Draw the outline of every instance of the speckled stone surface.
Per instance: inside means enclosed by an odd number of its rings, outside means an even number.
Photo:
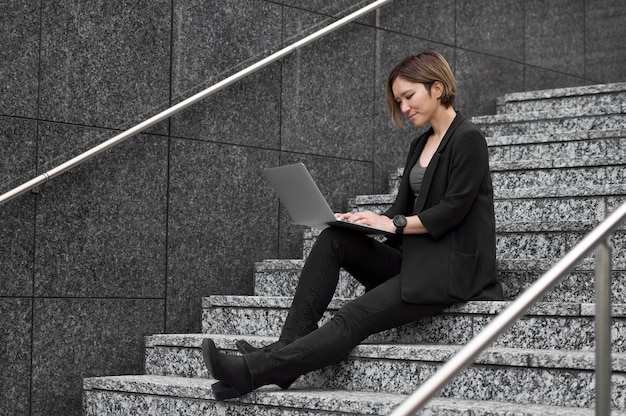
[[[535,306],[510,330],[501,337],[496,345],[506,347],[513,347],[559,349],[592,349],[594,344],[593,308],[577,303],[554,303],[546,302]],[[279,297],[256,297],[214,296],[204,300],[205,309],[203,313],[203,332],[223,334],[253,334],[272,336],[277,336],[284,321],[291,299]],[[482,329],[492,319],[494,315],[506,307],[507,302],[471,302],[455,306],[442,315],[423,319],[411,324],[373,335],[367,340],[371,342],[392,342],[458,344],[466,343]],[[623,304],[615,304],[613,310],[614,352],[626,352],[626,328],[625,309]],[[348,300],[335,299],[329,306],[329,310],[321,322],[325,322],[335,310]]]
[[[552,224],[537,220],[537,222],[506,222],[498,225],[497,242],[498,271],[504,286],[506,299],[514,298],[555,264],[558,259],[580,242],[586,232],[598,223],[604,216],[595,220],[591,219],[563,220]],[[593,287],[595,263],[592,256],[588,256],[574,267],[574,273],[564,278],[560,284],[545,296],[552,301],[593,301],[594,291]],[[258,274],[259,290],[267,291],[258,294],[273,295],[278,293],[275,289],[262,283],[266,279],[275,280],[274,273],[280,273],[285,287],[292,296],[303,260],[276,260],[267,263],[263,268],[263,272]],[[624,257],[625,232],[619,231],[611,237],[613,248],[613,261],[614,277],[612,282],[614,302],[622,303],[626,294],[622,284],[626,261]],[[340,289],[350,288],[347,293],[360,293],[361,287],[355,280],[343,274],[340,283]],[[317,230],[310,230],[305,235],[305,257],[318,234]],[[621,198],[607,198],[608,212],[615,209]],[[576,233],[564,233],[560,231],[567,227],[580,230]],[[574,216],[576,212],[571,210],[570,215]],[[562,215],[555,212],[556,217]]]
[[[304,260],[275,260],[257,263],[255,275],[255,296],[294,296],[297,280]],[[524,261],[516,258],[510,260],[500,259],[498,270],[499,279],[503,283],[506,299],[513,299],[538,279],[553,264],[552,259],[545,260],[538,266],[538,261]],[[544,300],[555,302],[594,302],[594,264],[588,261],[576,267],[575,271],[566,276],[556,287],[547,294]],[[335,295],[337,297],[356,297],[365,290],[358,282],[343,271]],[[626,292],[622,283],[626,277],[626,271],[621,270],[612,272],[612,295],[614,303],[626,303]]]
[[[586,71],[602,78],[604,82],[624,82],[624,76],[620,74],[626,62],[625,57],[612,59],[603,56],[606,52],[615,50],[623,45],[622,39],[626,39],[626,26],[621,24],[626,17],[626,6],[622,1],[604,0],[592,4],[585,2],[586,26],[594,28],[585,31],[585,41]]]
[[[496,97],[511,91],[520,91],[524,89],[524,65],[512,60],[491,55],[464,49],[456,49],[455,54],[455,76],[460,92],[455,107],[466,115],[471,116],[482,114],[495,114],[496,106],[494,101],[487,99],[487,95],[493,93]]]
[[[168,142],[160,136],[141,135],[79,166],[50,182],[37,199],[37,249],[35,253],[35,292],[36,296],[137,297],[161,297],[165,286],[166,240]],[[39,123],[39,156],[44,164],[96,137],[107,137],[112,131],[51,123]]]
[[[624,166],[607,166],[590,169],[567,168],[553,169],[544,169],[508,172],[494,172],[492,176],[494,188],[494,196],[499,199],[510,198],[529,198],[535,196],[554,197],[609,195],[618,195],[626,193],[626,183],[624,179]]]
[[[160,299],[51,298],[41,298],[34,301],[32,364],[33,378],[31,388],[31,413],[44,414],[67,415],[80,408],[82,377],[94,375],[104,375],[119,372],[135,374],[142,372],[143,336],[161,331],[164,325],[164,318],[162,312],[165,303]]]
[[[547,114],[546,117],[535,120],[527,121],[519,117],[519,121],[514,121],[516,117],[512,116],[496,116],[486,117],[480,120],[475,120],[483,130],[486,136],[505,136],[531,134],[558,134],[562,132],[570,132],[578,130],[589,130],[593,129],[604,130],[613,130],[626,128],[626,118],[621,108],[616,110],[611,114],[589,115],[584,114],[577,117],[567,118],[554,118]]]
[[[290,391],[283,392],[274,387],[268,387],[234,400],[222,402],[213,402],[210,386],[215,380],[191,378],[179,379],[170,377],[148,376],[126,376],[85,380],[85,415],[99,415],[105,412],[113,412],[120,415],[140,414],[161,415],[195,415],[199,414],[214,415],[292,415],[303,416],[347,414],[387,414],[406,397],[400,394],[376,394],[364,392],[331,392],[322,390]],[[139,394],[125,395],[119,391]]]
[[[304,260],[275,260],[260,262],[255,264],[254,290],[256,296],[293,296],[297,285],[299,275],[303,266]],[[347,298],[357,296],[364,293],[364,288],[353,278],[347,272],[343,271],[340,274],[339,282],[334,296]]]
[[[30,398],[31,390],[29,375],[31,368],[32,352],[30,345],[32,334],[32,319],[33,313],[31,300],[27,298],[8,298],[0,297],[0,332],[2,336],[2,348],[0,348],[0,360],[3,366],[0,376],[0,394],[3,399],[2,413],[8,415],[27,415],[30,411],[28,403]]]
[[[0,268],[3,277],[0,281],[0,296],[32,296],[33,282],[33,266],[32,261],[34,248],[36,196],[32,194],[5,204],[0,205],[0,254]],[[33,168],[36,160],[37,136],[37,123],[32,120],[4,117],[0,117],[0,176],[2,180],[0,184],[0,195],[34,176],[35,172]]]
[[[506,94],[498,100],[498,112],[504,114],[531,112],[547,112],[551,111],[562,112],[577,110],[597,111],[600,109],[626,103],[626,83],[589,85],[572,88],[567,88],[511,93]]]
[[[567,276],[552,290],[545,295],[542,300],[548,302],[557,302],[566,300],[573,302],[595,302],[595,275],[593,271],[583,271],[579,270],[571,273]],[[499,280],[503,283],[505,299],[514,299],[531,286],[546,270],[537,269],[528,271],[520,270],[501,270],[498,272]],[[623,283],[626,278],[626,271],[613,271],[611,281],[611,288],[612,302],[622,304],[626,303],[626,292]]]
[[[33,120],[0,116],[0,144],[2,151],[0,154],[0,172],[2,175],[2,181],[0,184],[0,195],[10,190],[35,176],[36,172],[34,168],[37,155],[37,123]]]
[[[38,63],[40,46],[40,39],[39,34],[41,14],[41,3],[35,2],[8,2],[2,4],[2,12],[0,18],[0,41],[4,46],[0,63],[0,77],[3,81],[0,86],[0,114],[34,118],[37,114]],[[14,45],[19,47],[11,47],[7,45]]]
[[[86,416],[92,416],[111,413],[121,416],[127,416],[139,414],[162,415],[236,415],[284,416],[357,415],[387,415],[407,397],[399,394],[340,391],[308,390],[279,391],[271,389],[262,389],[258,392],[244,396],[238,399],[225,402],[214,402],[204,397],[203,389],[207,389],[207,382],[196,379],[186,379],[182,381],[168,377],[136,376],[85,379],[85,390],[84,403]],[[419,414],[433,416],[459,416],[463,415],[482,416],[589,416],[595,414],[593,409],[498,402],[488,402],[472,400],[433,398]],[[612,414],[623,416],[624,412],[614,409]]]
[[[487,136],[491,136],[489,128],[494,125],[500,126],[504,123],[513,123],[512,128],[521,122],[530,125],[536,122],[554,121],[560,119],[570,122],[569,124],[563,124],[563,126],[574,126],[571,122],[576,121],[581,122],[589,118],[596,119],[600,116],[620,116],[624,111],[624,103],[619,102],[612,102],[604,106],[595,106],[588,108],[582,108],[574,107],[572,108],[562,107],[557,110],[547,111],[525,112],[518,113],[514,112],[505,113],[501,114],[472,117],[473,122],[485,128]],[[568,132],[566,128],[560,132]],[[582,122],[579,126],[586,126]],[[571,133],[576,130],[570,130]],[[583,131],[588,129],[581,129]]]
[[[345,91],[357,91],[364,85],[373,85],[375,71],[369,63],[374,59],[376,31],[370,26],[351,26],[351,31],[339,30],[296,52],[283,60],[283,89],[290,92],[282,96],[281,123],[281,149],[285,151],[348,158],[358,160],[370,160],[374,148],[372,131],[374,100],[356,100]],[[297,9],[285,9],[284,37],[293,36],[320,17]],[[315,94],[303,93],[313,87],[315,86]],[[341,111],[327,111],[330,107],[341,108]]]
[[[580,166],[623,165],[626,157],[626,132],[622,131],[614,137],[589,141],[574,141],[551,143],[545,143],[534,145],[515,145],[493,149],[490,153],[490,169],[495,170],[506,170],[563,167]]]
[[[172,89],[174,102],[179,102],[245,68],[244,63],[251,64],[269,55],[269,51],[281,44],[282,6],[264,1],[256,3],[252,12],[245,0],[224,0],[215,2],[190,1],[174,3],[173,26]],[[266,68],[187,109],[172,118],[172,135],[197,140],[279,149],[280,145],[280,118],[275,116],[280,112],[281,80],[281,63],[276,63]],[[207,40],[220,39],[216,43]]]
[[[527,5],[525,42],[524,46],[525,58],[529,63],[551,69],[555,71],[566,72],[580,77],[584,76],[585,52],[585,38],[584,31],[573,29],[585,26],[585,3],[580,0],[573,1],[559,0],[549,4],[533,0]]]
[[[142,0],[130,3],[119,0],[103,3],[70,0],[46,2],[42,4],[39,108],[39,116],[46,120],[110,128],[130,127],[163,110],[163,106],[168,104],[170,89],[171,8],[169,2],[164,0]]]
[[[168,328],[177,332],[198,332],[201,309],[201,295],[212,293],[252,293],[252,281],[253,263],[240,259],[272,257],[276,255],[278,242],[276,236],[277,218],[267,216],[278,204],[270,186],[263,176],[262,169],[280,164],[278,152],[262,149],[188,140],[174,140],[170,148],[171,166],[169,171],[168,246],[167,276]],[[257,225],[255,238],[242,238],[241,207],[246,207],[246,220]],[[236,172],[225,177],[222,172],[229,171]],[[198,295],[190,297],[190,292]],[[206,224],[199,228],[198,223]]]
[[[524,44],[524,9],[523,4],[512,2],[505,2],[490,1],[482,3],[459,3],[456,8],[457,20],[456,29],[462,40],[458,46],[462,48],[485,53],[489,55],[501,56],[514,60],[523,54]]]
[[[319,388],[409,393],[418,384],[432,373],[433,367],[444,363],[460,350],[461,346],[424,344],[362,344],[354,349],[346,359],[335,365],[310,373],[299,378],[294,387],[302,389]],[[558,379],[564,390],[575,390],[578,383],[588,383],[593,374],[596,354],[592,351],[571,351],[512,348],[489,348],[474,360],[474,368],[458,375],[454,388],[465,385],[463,392],[451,396],[458,398],[507,400],[505,391],[497,392],[498,399],[482,389],[472,381],[477,378],[491,378],[493,385],[507,385],[507,378],[533,377]],[[255,345],[265,345],[274,339],[255,336],[196,335],[164,335],[149,337],[146,342],[148,346],[146,353],[146,373],[153,375],[188,377],[209,377],[203,363],[200,350],[201,340],[207,336],[215,341],[218,348],[233,352],[235,339],[245,339]],[[626,369],[626,354],[614,353],[612,363],[617,392],[624,383],[624,373]],[[555,402],[543,401],[544,404],[566,404],[567,395],[554,394]],[[546,385],[537,389],[554,390],[554,385]],[[520,398],[520,403],[533,403],[533,400]],[[520,382],[519,384],[528,386],[535,384]],[[590,393],[578,392],[582,397]]]

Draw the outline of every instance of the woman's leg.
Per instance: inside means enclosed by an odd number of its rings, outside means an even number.
[[[448,305],[421,305],[406,303],[401,300],[400,277],[398,275],[377,286],[358,298],[348,303],[336,313],[328,323],[283,348],[267,352],[261,351],[245,355],[246,363],[251,375],[251,381],[253,388],[268,384],[280,384],[306,373],[337,362],[346,356],[349,352],[369,335],[414,321],[422,317],[441,313]]]
[[[280,345],[285,345],[296,340],[317,329],[318,323],[332,298],[338,283],[339,274],[342,267],[352,274],[369,289],[383,282],[399,273],[401,264],[401,252],[377,241],[361,233],[343,229],[331,227],[322,232],[314,245],[301,273],[294,298],[280,336]]]

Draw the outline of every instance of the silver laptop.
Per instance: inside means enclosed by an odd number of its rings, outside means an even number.
[[[303,163],[295,164],[265,169],[264,173],[273,187],[295,223],[316,228],[323,229],[329,226],[337,226],[352,229],[370,234],[392,234],[387,231],[365,225],[337,219],[332,210]]]

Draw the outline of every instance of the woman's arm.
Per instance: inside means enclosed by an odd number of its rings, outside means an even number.
[[[450,142],[447,151],[449,161],[438,166],[447,170],[439,173],[445,175],[445,189],[439,200],[419,213],[420,217],[432,236],[436,239],[443,235],[463,221],[473,205],[486,175],[489,171],[489,163],[487,146],[484,137],[478,129],[470,129],[466,131],[459,131],[455,140]]]
[[[392,233],[396,233],[396,227],[393,223],[392,219],[384,215],[379,215],[371,211],[363,211],[361,212],[351,213],[335,214],[338,218],[361,224],[367,225],[388,231]],[[407,216],[407,224],[402,234],[424,234],[429,232],[416,214],[412,216]]]

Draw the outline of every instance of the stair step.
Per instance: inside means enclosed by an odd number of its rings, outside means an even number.
[[[626,126],[625,110],[622,105],[609,108],[595,109],[577,109],[565,114],[550,112],[544,112],[517,114],[501,114],[497,115],[473,117],[472,121],[479,126],[487,137],[521,135],[574,133],[582,131],[599,130],[623,130]]]
[[[85,406],[84,416],[114,414],[121,416],[148,414],[155,416],[176,415],[256,415],[261,416],[280,415],[284,416],[359,415],[388,415],[409,396],[396,393],[380,393],[334,390],[320,390],[308,389],[283,391],[273,387],[266,387],[238,399],[219,402],[213,400],[210,386],[215,380],[156,376],[115,376],[84,379],[83,399]],[[438,416],[469,414],[476,416],[582,416],[595,414],[594,410],[588,408],[519,404],[504,402],[433,398],[419,414]],[[626,413],[620,410],[613,410],[612,415],[622,415]]]
[[[393,370],[397,383],[410,384],[421,370],[416,367],[408,371],[402,370],[401,366],[416,363],[429,370],[435,365],[445,363],[463,347],[456,345],[424,344],[393,344],[363,343],[355,348],[343,362],[335,366],[332,376],[317,375],[298,385],[317,385],[316,387],[331,387],[340,376],[333,373],[359,370],[370,365],[373,368],[362,370],[371,375],[378,371],[391,371],[389,366],[400,366]],[[266,345],[276,341],[277,337],[252,335],[210,334],[163,334],[146,337],[146,374],[186,377],[210,377],[202,362],[201,345],[203,339],[210,338],[214,340],[219,349],[235,353],[235,340],[245,340],[256,346]],[[587,351],[549,350],[494,347],[484,351],[473,362],[477,368],[491,366],[499,368],[533,368],[537,370],[553,370],[593,372],[595,363],[595,351]],[[626,373],[626,353],[612,353],[612,372],[617,373]],[[373,384],[373,387],[354,386],[354,389],[376,390],[382,385],[380,381],[361,380],[365,383]],[[401,376],[402,371],[406,380],[397,380]],[[329,370],[321,370],[317,373],[328,373]],[[397,386],[393,389],[407,389]],[[357,377],[353,382],[360,382]],[[359,359],[363,362],[355,364]],[[355,368],[348,369],[349,365]]]
[[[581,241],[594,224],[589,223],[585,225],[580,224],[584,229],[577,231],[556,231],[550,230],[550,223],[546,225],[547,231],[538,231],[530,229],[532,224],[519,223],[519,230],[510,232],[498,231],[496,235],[496,249],[497,269],[501,271],[506,270],[549,270],[557,261],[565,256],[575,245]],[[612,266],[613,270],[626,271],[626,231],[617,230],[609,239],[613,248]],[[303,248],[303,258],[307,257],[315,240],[319,234],[319,230],[309,229],[304,231]],[[595,268],[594,256],[590,255],[575,266],[574,270],[591,270]]]
[[[550,140],[542,135],[538,137],[535,135],[535,140],[546,140],[542,142],[528,143],[528,136],[514,136],[509,139],[510,144],[504,145],[493,145],[489,146],[490,156],[490,170],[495,171],[548,168],[591,166],[624,165],[626,158],[626,131],[591,131],[582,133],[553,135]],[[500,144],[506,140],[499,140]],[[490,140],[492,144],[496,140]]]
[[[626,182],[624,165],[616,166],[580,167],[568,168],[552,168],[529,170],[494,172],[492,174],[494,193],[494,197],[499,199],[514,198],[549,197],[564,197],[609,196],[622,195],[626,194]]]
[[[537,400],[541,400],[542,404],[587,407],[593,402],[593,387],[595,355],[594,351],[550,351],[503,348],[489,348],[474,361],[474,365],[460,373],[441,393],[442,397],[462,399],[507,401],[538,405]],[[362,344],[353,350],[347,358],[339,363],[301,377],[293,386],[297,389],[313,389],[362,391],[409,394],[433,374],[440,365],[450,359],[462,347],[447,345]],[[200,347],[203,337],[211,337],[221,350],[234,351],[234,339],[245,339],[254,345],[265,345],[275,339],[264,337],[238,337],[214,335],[183,334],[150,337],[147,341],[146,372],[152,375],[186,377],[210,377],[203,364]],[[618,393],[625,386],[626,354],[612,354],[614,401],[615,407],[624,408]],[[539,386],[532,387],[537,379],[544,380]],[[491,388],[485,388],[484,380],[489,380]],[[494,386],[507,386],[500,390]]]
[[[581,198],[577,197],[540,197],[535,195],[530,197],[511,199],[495,199],[494,204],[497,231],[507,232],[526,231],[570,231],[589,230],[594,227],[626,200],[624,197],[616,197],[594,196]],[[353,209],[361,211],[368,210],[381,213],[390,207],[394,199],[394,195],[363,195],[353,198],[350,205]],[[622,229],[626,229],[626,226],[622,225]]]
[[[202,361],[201,350],[202,339],[211,338],[219,349],[229,352],[236,352],[235,341],[244,340],[257,347],[275,342],[278,338],[273,336],[220,334],[158,334],[146,337],[146,370],[149,375],[174,375],[182,377],[209,377]],[[546,369],[546,368],[576,370],[594,371],[595,359],[595,352],[591,350],[578,350],[530,349],[499,347],[490,347],[483,352],[472,362],[476,365],[489,365],[501,367],[514,367]],[[432,344],[386,344],[366,342],[356,347],[347,358],[366,358],[372,360],[391,360],[412,361],[428,363],[445,363],[464,346],[460,345]],[[616,373],[626,373],[626,353],[612,352],[612,371]],[[179,361],[178,366],[171,363],[172,359]],[[172,353],[166,353],[169,348]]]
[[[566,113],[578,109],[602,108],[609,107],[626,103],[626,83],[616,83],[614,84],[604,84],[536,91],[509,93],[498,99],[497,104],[498,113],[522,113],[543,112]]]
[[[304,264],[304,260],[269,260],[255,263],[254,286],[255,296],[292,296],[294,295],[300,273]],[[334,297],[343,298],[352,298],[362,295],[364,291],[363,287],[353,278],[346,272],[342,270],[340,274],[339,282],[335,291]]]
[[[305,260],[267,260],[255,263],[254,296],[293,296],[304,261]],[[595,299],[595,274],[593,264],[587,263],[588,270],[579,267],[569,274],[552,290],[542,299],[547,302],[560,302],[593,303]],[[529,269],[523,267],[506,271],[503,263],[498,271],[498,277],[504,288],[505,299],[514,299],[537,280],[546,270]],[[346,272],[342,271],[334,297],[342,298],[353,298],[364,293],[364,287]],[[612,272],[612,303],[626,303],[626,291],[623,284],[626,279],[626,270]]]
[[[552,200],[540,204],[562,204],[564,199],[580,204],[583,199],[607,197],[608,207],[606,211],[611,212],[619,206],[626,198],[626,167],[623,162],[619,165],[603,165],[568,167],[534,167],[530,169],[492,171],[492,178],[494,190],[495,209],[498,210],[498,200]],[[383,194],[358,195],[350,199],[348,205],[351,210],[370,210],[374,212],[381,213],[387,210],[395,200],[395,193]]]
[[[542,397],[543,404],[587,407],[593,402],[593,376],[595,356],[593,352],[541,351],[498,348],[493,348],[486,351],[475,360],[475,365],[461,373],[449,386],[442,390],[441,395],[448,398],[482,400],[512,401],[520,403],[535,404],[536,397]],[[370,345],[364,344],[357,347],[348,358],[340,363],[301,377],[293,387],[297,389],[331,390],[340,388],[352,391],[409,394],[432,374],[440,364],[446,361],[459,350],[459,346],[423,345]],[[147,340],[146,372],[151,375],[202,378],[210,377],[202,362],[200,347],[203,337],[212,337],[219,348],[233,351],[234,338],[245,339],[255,345],[263,345],[274,340],[270,338],[188,334],[153,336]],[[618,393],[625,384],[626,354],[613,354],[613,400],[616,407],[624,408]],[[485,379],[493,386],[507,385],[506,389],[485,389]],[[541,385],[529,391],[536,379],[545,380]],[[516,380],[516,385],[508,385],[509,380]],[[395,374],[392,379],[387,378],[389,374]]]
[[[569,303],[541,302],[534,307],[495,342],[493,347],[513,347],[539,349],[590,350],[594,348],[595,340],[594,322],[595,303]],[[456,305],[450,308],[443,314],[421,319],[415,322],[370,336],[367,342],[392,343],[415,343],[464,345],[476,335],[501,311],[511,303],[504,301],[494,302],[482,301]],[[203,299],[202,333],[209,333],[241,335],[252,334],[270,336],[278,336],[292,299],[287,297],[228,296],[216,295]],[[612,308],[613,312],[613,351],[617,353],[626,352],[626,304],[614,304]],[[321,322],[326,322],[334,311],[338,309],[350,299],[333,299]]]
[[[518,172],[522,170],[528,170],[568,168],[586,168],[590,170],[607,166],[617,165],[623,169],[625,161],[626,147],[624,143],[626,136],[626,130],[621,129],[613,130],[593,130],[550,133],[522,134],[488,136],[486,139],[489,147],[492,176],[504,172]],[[403,174],[403,168],[399,168],[389,172],[388,184],[391,201],[396,193]],[[623,193],[616,190],[615,194]],[[495,188],[496,195],[499,190]]]

